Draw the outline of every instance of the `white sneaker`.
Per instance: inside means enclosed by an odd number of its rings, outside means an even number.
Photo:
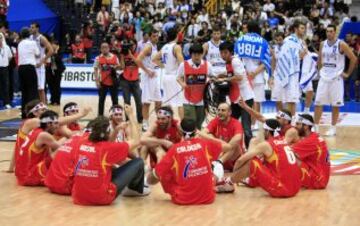
[[[145,132],[148,130],[149,126],[148,122],[143,122],[142,126],[142,130]]]
[[[8,104],[6,105],[5,106],[6,109],[11,109],[12,107],[12,106]]]
[[[219,181],[223,180],[224,174],[224,169],[222,163],[219,161],[213,161],[212,164],[213,175],[215,176],[217,181]]]
[[[120,193],[124,196],[127,197],[131,197],[146,196],[150,194],[151,193],[151,189],[147,186],[145,186],[143,187],[143,191],[144,192],[140,193],[137,191],[131,189],[127,187],[125,187],[125,189]]]
[[[325,136],[335,136],[336,134],[336,128],[335,127],[331,127],[325,134]]]
[[[229,177],[224,180],[220,181],[216,184],[215,191],[217,193],[233,193],[235,191],[235,187],[233,183],[231,181]]]

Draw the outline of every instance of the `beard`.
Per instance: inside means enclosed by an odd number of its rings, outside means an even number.
[[[159,128],[163,130],[165,130],[168,126],[170,124],[167,123],[163,123],[165,124],[159,124]]]

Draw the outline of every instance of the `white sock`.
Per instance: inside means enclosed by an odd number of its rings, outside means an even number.
[[[305,107],[304,109],[304,113],[309,113],[310,111],[310,107]]]

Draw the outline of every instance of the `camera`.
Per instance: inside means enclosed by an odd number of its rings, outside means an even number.
[[[121,54],[126,55],[130,52],[129,51],[133,45],[133,43],[125,42],[123,42],[122,45]]]

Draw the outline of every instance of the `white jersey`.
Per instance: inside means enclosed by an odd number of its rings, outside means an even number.
[[[258,60],[247,58],[242,58],[242,60],[244,63],[245,68],[247,73],[252,72],[254,72],[261,64],[262,63]],[[265,71],[262,72],[256,75],[253,81],[254,84],[263,84],[265,83],[264,74]]]
[[[212,66],[213,72],[215,76],[222,74],[226,74],[226,64],[224,60],[222,58],[220,54],[219,45],[215,45],[211,40],[207,42],[208,46],[207,54],[206,55],[206,59]],[[223,41],[219,42],[222,43],[222,42]]]
[[[161,52],[162,61],[164,65],[164,69],[165,75],[174,75],[176,76],[179,65],[179,63],[175,55],[174,49],[176,45],[176,43],[175,42],[171,42],[166,44],[162,47]]]
[[[144,57],[146,58],[143,59],[143,63],[146,68],[154,69],[155,68],[155,64],[152,63],[152,57],[156,54],[157,50],[157,46],[152,44],[150,41],[146,43],[146,45],[150,44],[152,48],[150,55]]]
[[[329,80],[329,81],[334,79],[341,75],[343,72],[345,68],[345,56],[344,54],[340,52],[340,46],[341,40],[338,39],[333,45],[329,45],[329,44],[328,40],[325,40],[323,45],[321,54],[322,60],[322,67],[320,71],[320,75],[322,79]]]
[[[32,35],[31,34],[30,39],[36,42],[36,44],[40,51],[40,57],[37,57],[36,60],[38,64],[41,60],[41,59],[45,57],[45,48],[46,47],[42,46],[41,41],[41,37],[44,37],[40,34],[37,36]]]

